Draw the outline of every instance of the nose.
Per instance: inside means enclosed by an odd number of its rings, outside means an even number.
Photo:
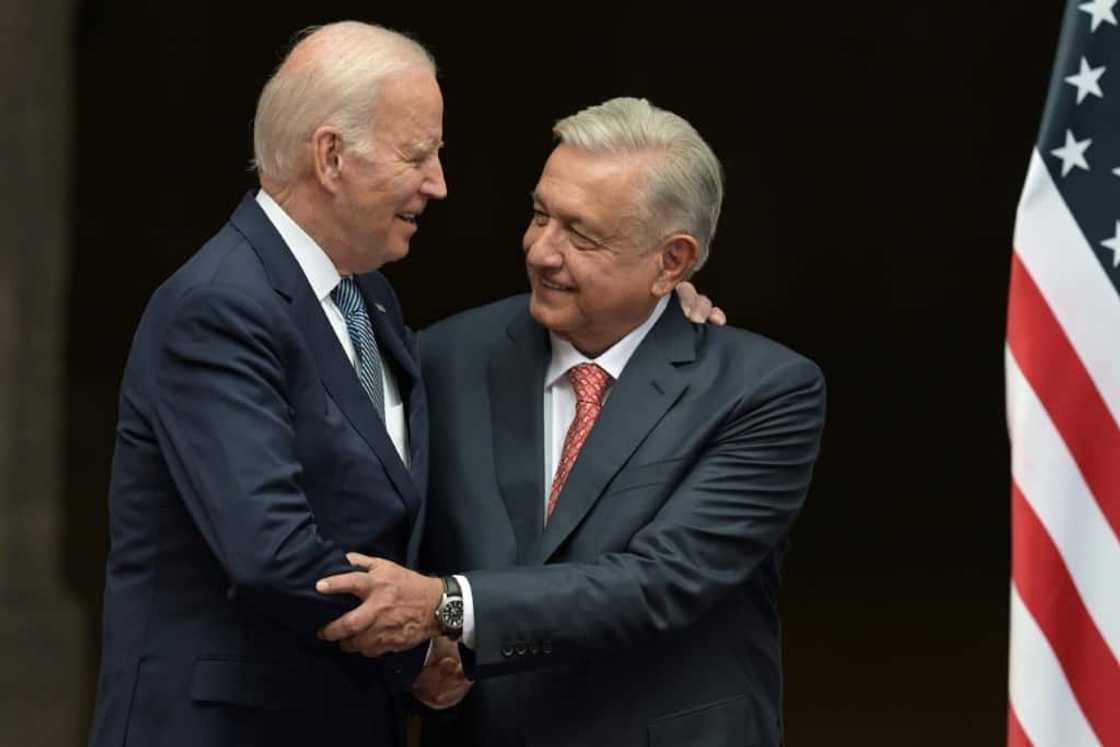
[[[442,199],[446,197],[447,193],[447,188],[441,163],[437,154],[432,159],[421,188],[422,193],[432,199]]]
[[[550,218],[546,224],[542,226],[532,221],[526,232],[523,241],[523,247],[526,253],[526,261],[529,266],[541,269],[551,269],[561,267],[563,263],[563,256],[560,250],[560,241],[563,236],[563,230],[556,221]]]

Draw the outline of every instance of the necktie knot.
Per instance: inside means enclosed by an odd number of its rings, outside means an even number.
[[[595,363],[583,363],[570,368],[567,375],[575,393],[577,402],[601,406],[606,389],[612,379],[609,373]]]

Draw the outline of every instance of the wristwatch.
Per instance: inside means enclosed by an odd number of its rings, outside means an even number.
[[[463,626],[463,599],[461,589],[456,579],[452,576],[445,576],[441,578],[443,586],[443,593],[440,601],[435,610],[434,615],[441,628],[442,635],[456,642],[461,637]]]

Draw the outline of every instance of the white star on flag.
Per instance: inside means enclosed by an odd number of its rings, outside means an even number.
[[[1084,155],[1093,141],[1089,139],[1077,142],[1070,129],[1066,129],[1066,141],[1062,147],[1052,150],[1051,153],[1062,160],[1062,176],[1065,177],[1076,166],[1088,171],[1089,167]]]
[[[1117,20],[1113,12],[1113,8],[1116,4],[1118,0],[1093,0],[1090,2],[1084,3],[1078,6],[1080,10],[1089,14],[1092,16],[1091,25],[1091,31],[1095,32],[1103,20],[1113,25],[1117,25]]]
[[[1066,77],[1064,81],[1077,88],[1077,98],[1076,103],[1080,104],[1089,93],[1103,99],[1103,94],[1098,81],[1107,69],[1103,66],[1091,69],[1085,57],[1081,57],[1079,73]]]
[[[1116,229],[1114,237],[1109,239],[1103,240],[1100,244],[1113,251],[1113,258],[1112,263],[1114,268],[1120,266],[1120,219],[1116,223]]]

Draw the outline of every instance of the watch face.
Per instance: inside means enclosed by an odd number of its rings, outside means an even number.
[[[462,628],[463,622],[463,604],[461,599],[450,599],[442,610],[441,619],[446,627],[452,629],[458,629]]]

